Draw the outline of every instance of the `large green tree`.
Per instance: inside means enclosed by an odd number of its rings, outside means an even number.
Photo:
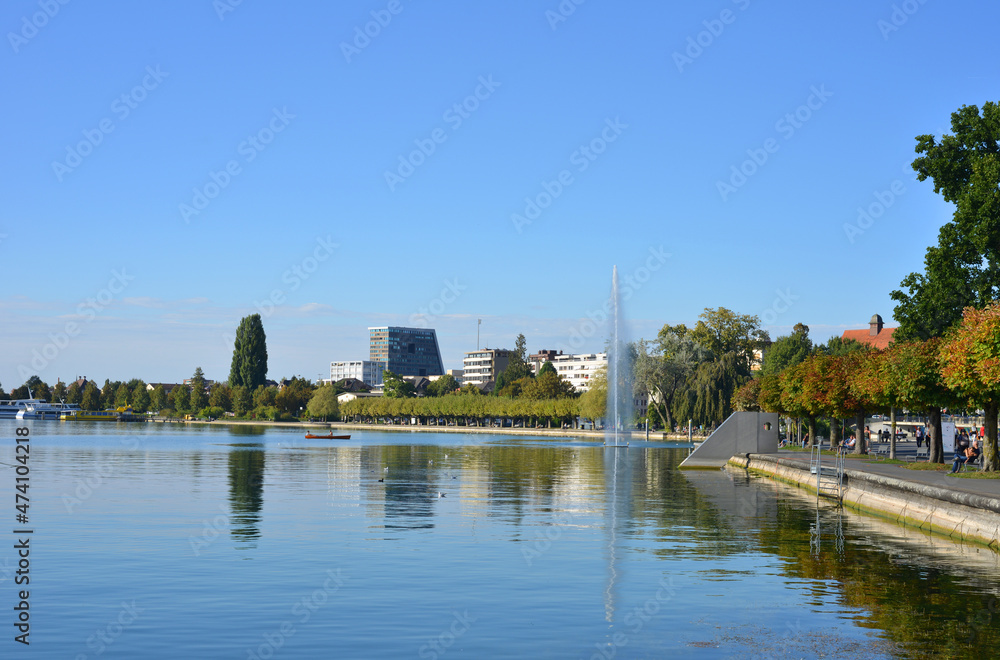
[[[792,334],[778,337],[767,349],[764,353],[760,371],[761,376],[776,374],[788,367],[793,366],[805,360],[813,352],[813,344],[808,334],[809,330],[808,326],[801,323],[795,325]]]
[[[523,386],[521,394],[525,399],[534,400],[545,400],[566,398],[575,396],[575,390],[572,384],[561,377],[553,370],[542,373],[534,379],[528,378]]]
[[[252,314],[242,319],[237,329],[229,380],[229,385],[233,387],[243,385],[254,391],[257,387],[265,384],[267,373],[267,359],[266,338],[261,319],[260,314]]]
[[[935,191],[956,207],[952,219],[939,230],[938,245],[927,248],[923,273],[912,273],[901,281],[901,289],[892,292],[891,297],[897,304],[893,315],[900,324],[894,335],[897,340],[927,340],[942,336],[961,322],[964,308],[982,308],[997,298],[1000,291],[1000,145],[1000,106],[988,101],[980,111],[976,106],[964,106],[951,115],[952,134],[945,134],[938,140],[932,135],[918,135],[913,166],[920,181],[932,179]],[[939,406],[929,406],[932,454],[941,457],[941,410]]]
[[[193,374],[191,381],[191,392],[189,404],[191,411],[198,412],[208,404],[208,398],[205,391],[206,387],[206,381],[203,371],[199,365]]]
[[[44,401],[49,401],[51,396],[51,387],[46,383],[37,375],[33,375],[27,379],[23,385],[11,391],[11,399],[24,399],[33,398]]]
[[[316,389],[309,400],[307,409],[310,416],[321,418],[328,421],[334,418],[338,415],[339,408],[337,399],[338,389],[332,385],[326,385]]]
[[[769,346],[771,341],[767,331],[761,328],[758,316],[737,314],[728,309],[721,307],[717,309],[708,308],[700,315],[698,323],[690,332],[690,337],[712,353],[716,360],[729,353],[733,354],[733,366],[737,374],[741,379],[737,387],[751,377],[753,364],[758,360],[761,352]]]
[[[311,382],[301,377],[293,376],[279,391],[275,398],[275,406],[281,411],[297,416],[305,409],[314,391],[314,387]]]
[[[634,387],[637,393],[648,396],[649,408],[654,411],[667,431],[673,431],[675,419],[674,410],[676,397],[698,365],[705,361],[709,354],[703,347],[688,336],[674,332],[670,326],[664,326],[655,342],[640,341],[635,345],[636,355],[633,377]]]
[[[98,411],[102,409],[101,393],[94,382],[88,380],[81,397],[81,409],[89,411]]]
[[[226,411],[232,412],[232,407],[231,390],[227,385],[219,383],[214,383],[211,388],[209,398],[209,405],[213,407],[218,407]]]
[[[248,388],[244,386],[236,386],[231,388],[231,393],[232,411],[235,415],[240,417],[244,416],[253,409],[254,405],[253,398],[253,392]]]
[[[388,398],[406,398],[413,397],[415,393],[413,384],[395,373],[388,370],[383,370],[383,386],[384,396]]]
[[[533,376],[531,368],[527,361],[527,355],[526,340],[524,334],[519,334],[516,339],[515,344],[515,349],[509,352],[508,363],[504,371],[498,375],[495,381],[494,393],[499,394],[509,385],[524,378],[528,378]]]
[[[711,425],[723,422],[732,412],[732,398],[738,389],[753,377],[753,367],[763,352],[771,343],[768,333],[760,327],[758,316],[737,314],[725,308],[716,309],[706,308],[695,327],[689,330],[682,326],[665,326],[660,333],[661,338],[666,335],[687,336],[705,349],[709,358],[700,363],[689,377],[683,390],[676,395],[674,416],[680,419],[688,418],[699,424]]]
[[[52,402],[57,402],[64,401],[66,397],[67,393],[67,389],[66,385],[62,381],[58,381],[52,389],[51,397]]]
[[[952,219],[941,228],[937,246],[927,249],[924,273],[911,273],[900,283],[904,290],[892,291],[892,297],[898,304],[893,314],[900,324],[897,335],[901,339],[927,339],[941,336],[960,321],[965,307],[981,308],[1000,295],[1000,106],[988,101],[981,111],[975,106],[963,106],[951,116],[952,134],[945,134],[938,140],[932,135],[918,135],[915,151],[920,155],[911,164],[921,182],[931,178],[936,193],[955,206]]]
[[[115,398],[118,387],[121,383],[118,381],[113,382],[106,378],[104,386],[101,389],[101,405],[102,409],[111,409],[115,407]]]
[[[172,388],[168,396],[172,403],[172,408],[179,413],[187,412],[190,408],[191,391],[187,385],[179,384]]]
[[[890,296],[897,304],[892,315],[900,324],[894,335],[895,340],[923,340],[943,336],[946,331],[961,321],[965,307],[981,307],[990,300],[993,293],[990,283],[991,275],[987,263],[973,244],[962,236],[957,225],[950,221],[940,229],[938,246],[929,247],[925,256],[923,273],[910,273],[901,282],[901,289],[892,291]]]
[[[589,389],[579,397],[579,415],[593,422],[604,417],[607,409],[607,368],[601,366],[589,380]]]
[[[157,384],[152,391],[150,395],[150,401],[149,408],[154,411],[158,411],[167,407],[167,394],[162,384]]]
[[[459,385],[457,379],[453,376],[449,374],[445,374],[429,384],[426,389],[426,395],[434,397],[441,396],[454,392],[459,389]]]
[[[148,391],[145,383],[140,382],[136,384],[131,392],[130,398],[132,407],[135,412],[144,413],[150,409],[151,398]]]
[[[66,402],[80,405],[82,397],[82,390],[76,381],[68,386],[66,393]],[[0,397],[3,396],[2,388],[0,388]]]
[[[916,153],[924,154],[914,161],[913,166],[920,181],[932,178],[935,192],[956,206],[952,221],[959,239],[967,242],[977,251],[987,277],[981,284],[979,292],[986,300],[995,300],[1000,289],[1000,106],[992,102],[986,102],[981,111],[975,106],[963,106],[951,116],[952,135],[944,134],[938,142],[933,135],[918,135]]]
[[[129,401],[131,397],[131,392],[126,383],[120,383],[115,389],[114,408],[123,408],[129,406]]]

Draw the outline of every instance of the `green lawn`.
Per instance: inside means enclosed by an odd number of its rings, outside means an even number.
[[[979,470],[974,470],[970,471],[960,471],[950,476],[965,479],[1000,479],[1000,472],[992,471],[994,472],[983,472]]]
[[[927,471],[942,471],[951,470],[951,464],[932,463],[924,461],[924,462],[907,463],[905,467],[912,470]]]

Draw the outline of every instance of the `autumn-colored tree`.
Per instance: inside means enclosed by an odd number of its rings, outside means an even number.
[[[965,406],[958,393],[949,389],[942,379],[940,350],[942,342],[941,338],[932,338],[925,341],[895,342],[886,352],[886,376],[898,406],[906,409],[927,412],[930,417],[931,437],[928,438],[931,462],[944,462],[943,447],[940,434],[935,431],[940,428],[941,409],[945,407]]]
[[[737,390],[733,395],[732,404],[733,409],[737,411],[757,411],[761,410],[759,400],[761,389],[761,378],[753,378]]]
[[[986,436],[983,448],[983,470],[988,471],[1000,470],[997,449],[997,417],[1000,406],[1000,302],[995,302],[981,310],[967,308],[964,312],[962,322],[947,334],[940,350],[941,360],[941,374],[946,385],[973,406],[982,407],[984,411]]]
[[[821,353],[816,353],[803,363],[802,395],[813,414],[830,418],[830,430],[831,446],[834,446],[834,438],[839,438],[838,420],[854,411],[857,405],[846,384],[846,377],[841,358]]]
[[[839,360],[843,376],[843,381],[847,388],[850,401],[854,406],[853,411],[855,417],[858,436],[854,454],[868,454],[870,438],[864,437],[866,412],[880,408],[880,403],[872,398],[870,385],[868,381],[871,377],[873,366],[872,361],[877,360],[878,352],[871,350],[859,350],[841,356]]]
[[[782,405],[781,398],[781,382],[777,373],[759,378],[760,383],[758,396],[757,400],[761,410],[785,415],[787,412]]]
[[[778,374],[779,381],[781,386],[781,406],[791,415],[799,419],[806,418],[808,425],[809,443],[815,443],[815,415],[812,403],[805,397],[803,392],[805,375],[808,368],[807,363],[803,362],[788,367]]]

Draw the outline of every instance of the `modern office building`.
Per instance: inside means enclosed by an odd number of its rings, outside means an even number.
[[[431,329],[384,326],[369,328],[370,338],[370,361],[386,363],[385,369],[402,376],[420,376],[441,375],[445,374],[435,330]]]
[[[507,349],[483,349],[472,352],[468,352],[463,360],[463,384],[471,384],[479,386],[491,381],[495,381],[496,377],[507,368],[511,351]]]
[[[381,362],[356,360],[354,361],[340,361],[331,363],[330,379],[334,382],[350,378],[360,380],[370,387],[381,386],[383,381],[383,370],[387,367]]]

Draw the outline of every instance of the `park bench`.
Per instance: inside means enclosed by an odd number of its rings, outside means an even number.
[[[961,471],[967,471],[971,468],[981,470],[983,465],[984,455],[981,451],[974,461],[967,461],[961,465]]]
[[[890,449],[889,444],[885,443],[872,443],[872,454],[877,458],[880,456],[885,456],[887,459],[890,454]]]
[[[922,458],[929,461],[929,447],[923,446],[917,448],[915,456],[913,458],[914,461],[918,461]]]

